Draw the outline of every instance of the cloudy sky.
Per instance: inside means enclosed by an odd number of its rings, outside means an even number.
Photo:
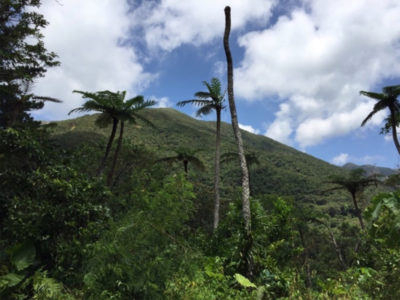
[[[226,67],[222,39],[224,28],[224,7],[229,4],[232,9],[232,24],[231,45],[234,61],[235,90],[239,119],[243,129],[269,137],[329,162],[340,165],[349,162],[395,167],[400,166],[400,160],[390,136],[378,135],[386,112],[376,115],[366,127],[360,128],[360,123],[372,109],[374,101],[358,94],[362,90],[379,92],[384,85],[400,84],[400,0],[390,0],[183,0],[44,0],[40,11],[50,23],[43,32],[46,48],[59,54],[61,66],[48,70],[46,77],[39,80],[35,87],[37,94],[56,97],[63,100],[63,104],[49,104],[35,115],[38,119],[59,120],[67,118],[70,110],[82,104],[82,99],[71,91],[127,90],[130,97],[139,94],[158,101],[160,107],[174,107],[177,101],[191,99],[195,92],[205,90],[202,81],[217,76],[226,84]],[[186,107],[180,111],[194,116],[195,108]],[[230,116],[227,110],[222,119],[229,122]]]

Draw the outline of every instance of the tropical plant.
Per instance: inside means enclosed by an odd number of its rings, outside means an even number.
[[[147,107],[154,105],[156,101],[149,100],[145,101],[143,96],[137,96],[124,102],[126,91],[120,92],[112,92],[107,90],[94,93],[74,90],[73,92],[81,94],[84,99],[91,99],[84,103],[81,107],[73,109],[68,113],[70,114],[74,112],[83,112],[96,111],[101,113],[96,120],[96,125],[102,128],[106,127],[111,123],[113,124],[112,129],[103,158],[97,171],[98,177],[102,173],[105,167],[107,159],[109,155],[119,122],[120,122],[120,133],[116,150],[114,156],[111,170],[107,178],[108,185],[111,183],[117,159],[121,146],[124,127],[124,121],[136,122],[136,119],[140,119],[151,125],[151,122],[137,114],[138,111]]]
[[[119,97],[116,97],[115,93],[113,93],[107,90],[93,93],[75,90],[72,92],[82,94],[83,99],[89,99],[80,107],[74,109],[69,112],[69,114],[76,112],[90,112],[94,111],[100,113],[95,122],[95,124],[101,128],[105,128],[112,122],[112,129],[105,151],[103,158],[96,172],[97,176],[101,175],[105,167],[107,159],[109,155],[113,141],[115,137],[116,132],[119,120],[119,114],[120,108],[122,104]]]
[[[231,20],[230,7],[226,6],[224,10],[225,14],[225,28],[223,41],[227,62],[227,68],[228,88],[227,86],[229,104],[231,115],[232,125],[238,149],[238,153],[240,161],[240,165],[242,172],[242,208],[245,227],[245,233],[246,233],[249,245],[247,248],[250,254],[252,241],[251,234],[251,219],[250,196],[250,189],[248,171],[244,150],[242,138],[238,123],[236,108],[234,99],[233,78],[233,65],[232,56],[229,45],[229,36],[231,28]],[[247,270],[247,276],[252,277],[252,264],[250,263]]]
[[[163,158],[162,158],[157,161],[162,162],[167,162],[171,163],[178,162],[182,162],[184,167],[185,174],[187,175],[188,173],[188,166],[190,162],[196,169],[197,169],[201,171],[205,170],[205,167],[203,163],[195,154],[202,150],[198,149],[194,150],[189,148],[181,147],[174,150],[173,150],[176,154],[176,155]]]
[[[365,228],[361,210],[358,204],[358,198],[365,188],[373,184],[377,185],[378,181],[375,176],[370,176],[366,177],[363,169],[358,168],[358,169],[351,170],[348,176],[331,176],[328,182],[337,186],[330,189],[328,191],[343,189],[347,191],[351,194],[353,203],[355,210],[355,212],[358,218],[360,223],[361,229]]]
[[[250,152],[245,154],[247,164],[249,168],[253,166],[260,165],[260,160],[259,162],[258,155],[254,152]],[[238,154],[235,152],[225,152],[227,153],[223,153],[221,157],[221,163],[230,163],[238,160],[239,158]]]
[[[225,97],[224,93],[221,93],[221,81],[217,78],[212,78],[210,83],[203,81],[203,83],[207,88],[208,91],[205,92],[201,91],[195,93],[195,97],[198,99],[187,100],[178,102],[177,105],[181,107],[187,104],[193,104],[201,107],[196,111],[196,116],[207,115],[214,109],[216,113],[216,141],[215,164],[214,189],[215,196],[214,213],[214,219],[213,226],[214,230],[218,227],[219,221],[220,199],[219,187],[220,179],[220,151],[221,137],[220,133],[221,121],[221,112],[225,107],[224,105]]]
[[[139,114],[137,113],[140,111],[156,104],[155,100],[144,100],[144,97],[140,95],[125,101],[124,100],[127,91],[120,92],[114,93],[121,103],[120,109],[118,115],[120,123],[120,130],[117,147],[115,151],[110,172],[109,173],[107,179],[107,184],[110,185],[112,184],[112,180],[115,169],[118,156],[121,148],[124,130],[124,122],[127,121],[132,123],[136,123],[137,119],[142,121],[151,126],[155,126],[151,122]]]
[[[251,184],[251,176],[250,171],[253,165],[254,166],[259,166],[260,162],[256,153],[254,152],[250,152],[245,154],[247,165],[249,169],[249,181]],[[235,152],[227,152],[222,154],[221,158],[221,162],[222,164],[226,163],[230,163],[239,161],[239,157],[237,153]]]
[[[399,249],[400,243],[400,192],[394,192],[387,194],[380,194],[374,197],[371,204],[366,211],[366,217],[369,223],[369,230],[372,237],[379,239],[381,243],[385,242],[390,247]]]
[[[398,98],[400,94],[400,84],[395,86],[387,86],[383,88],[382,93],[377,93],[364,91],[360,91],[360,94],[379,101],[375,105],[373,109],[366,118],[362,122],[361,126],[363,126],[378,112],[385,109],[389,109],[389,115],[386,119],[385,126],[382,128],[381,133],[389,133],[391,130],[394,143],[399,154],[400,154],[400,144],[398,139],[397,130],[400,120],[399,116],[400,112],[400,104]]]

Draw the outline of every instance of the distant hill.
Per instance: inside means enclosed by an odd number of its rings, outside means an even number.
[[[352,163],[348,163],[342,166],[345,169],[351,170],[359,168],[365,170],[367,176],[375,174],[385,176],[389,176],[399,172],[397,170],[385,167],[381,167],[372,165],[357,165]]]

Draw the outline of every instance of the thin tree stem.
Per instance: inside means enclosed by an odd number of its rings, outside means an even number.
[[[393,107],[394,106],[390,106],[389,108],[390,110],[392,122],[391,121],[392,129],[392,134],[395,145],[398,152],[400,155],[400,144],[398,139],[396,125],[397,127],[396,113]]]
[[[234,99],[233,76],[233,64],[231,52],[229,46],[229,37],[231,26],[231,21],[230,6],[225,6],[225,29],[223,41],[227,61],[228,97],[233,129],[238,148],[238,152],[240,160],[240,164],[242,172],[242,210],[245,227],[244,229],[245,233],[245,245],[243,250],[244,266],[246,274],[251,279],[253,275],[253,258],[251,253],[253,240],[252,241],[251,228],[250,192],[248,170],[244,151],[242,138],[238,123],[236,108]]]
[[[121,121],[120,126],[120,133],[116,150],[115,150],[113,159],[112,166],[107,178],[107,185],[110,186],[111,186],[112,182],[112,179],[114,174],[117,161],[119,153],[121,148],[123,136],[124,128],[124,123],[125,122]]]
[[[217,116],[216,127],[216,143],[215,164],[215,177],[214,182],[215,196],[214,217],[214,222],[213,227],[214,231],[216,230],[219,224],[220,199],[219,189],[220,177],[220,130],[221,114],[221,110],[217,108],[216,112]]]
[[[109,140],[107,144],[105,153],[100,165],[96,173],[97,176],[100,176],[102,173],[105,167],[106,162],[110,152],[113,141],[114,140],[118,124],[118,119],[114,118],[113,119],[113,124],[111,134]]]
[[[235,103],[234,99],[233,76],[233,64],[232,57],[229,45],[229,37],[231,26],[231,21],[230,8],[228,5],[225,9],[225,25],[224,40],[223,38],[225,52],[227,60],[228,76],[228,97],[233,129],[238,148],[238,151],[242,173],[242,207],[246,233],[250,236],[251,234],[251,220],[250,199],[249,201],[250,194],[249,181],[248,170],[245,156],[243,147],[243,143],[241,133],[238,125],[238,121]]]

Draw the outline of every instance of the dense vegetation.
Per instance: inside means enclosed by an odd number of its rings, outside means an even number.
[[[241,131],[249,172],[251,199],[251,244],[242,211],[241,171],[234,134],[230,124],[220,123],[220,143],[221,157],[219,191],[220,205],[218,226],[215,226],[215,168],[216,124],[193,119],[175,110],[145,108],[155,103],[138,96],[125,101],[125,92],[102,91],[91,93],[79,92],[89,100],[79,110],[94,110],[101,113],[45,125],[33,121],[28,112],[38,100],[31,94],[9,120],[9,110],[1,109],[0,120],[8,120],[1,124],[0,137],[0,299],[395,299],[400,298],[398,283],[400,276],[400,194],[398,173],[385,178],[369,177],[359,170],[349,171],[336,167],[267,138]],[[8,96],[1,95],[2,104],[12,108],[21,95],[23,86],[32,82],[41,72],[22,78],[1,78],[2,89]],[[25,6],[38,5],[39,1],[9,1],[2,9],[20,13]],[[12,72],[24,72],[17,63],[13,68],[2,55],[2,68]],[[54,54],[48,54],[41,44],[42,58],[49,59],[47,67],[54,65]],[[390,125],[398,119],[390,118]]]

